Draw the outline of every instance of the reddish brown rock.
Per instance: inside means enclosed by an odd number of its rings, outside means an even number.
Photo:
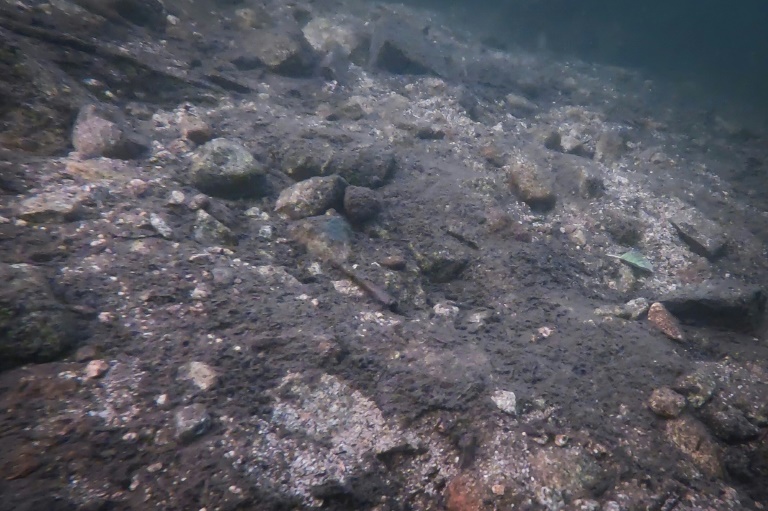
[[[680,451],[689,456],[697,468],[711,477],[722,477],[723,471],[720,459],[721,453],[717,444],[712,438],[704,425],[689,416],[688,415],[666,422],[666,436]]]
[[[446,489],[446,507],[447,511],[479,511],[483,508],[482,503],[480,483],[465,474],[458,476],[451,480]]]
[[[213,132],[210,126],[206,122],[201,119],[196,117],[189,116],[184,118],[180,124],[181,133],[184,138],[198,145],[204,144],[213,138]]]
[[[101,111],[96,105],[88,104],[81,108],[74,126],[72,136],[72,144],[82,158],[92,158],[101,156],[126,160],[137,158],[148,150],[148,146],[145,142],[140,140],[133,134],[127,132],[116,120],[110,119],[109,113]]]
[[[75,354],[75,360],[78,362],[86,362],[90,361],[94,359],[98,356],[99,352],[98,346],[94,345],[86,345],[79,348],[78,349]]]
[[[655,328],[662,332],[670,338],[677,341],[684,341],[685,337],[681,327],[677,319],[665,308],[663,304],[656,302],[650,306],[648,313],[648,320]]]
[[[664,418],[673,418],[679,416],[686,404],[685,398],[680,394],[667,387],[661,387],[653,391],[649,399],[648,404],[649,408],[657,415]]]
[[[103,360],[97,359],[89,362],[86,367],[85,372],[86,378],[90,379],[94,379],[102,377],[108,371],[110,366],[107,362]]]
[[[37,470],[42,464],[42,456],[38,453],[32,452],[31,447],[26,446],[19,446],[7,457],[7,461],[0,467],[0,477],[8,481],[25,478]]]
[[[397,254],[387,256],[380,260],[380,264],[385,267],[397,271],[405,269],[406,265],[406,260],[401,254]]]

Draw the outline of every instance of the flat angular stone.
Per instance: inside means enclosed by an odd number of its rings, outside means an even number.
[[[211,422],[211,418],[203,404],[194,404],[178,409],[174,416],[174,420],[177,438],[183,442],[189,442],[206,433],[210,427]]]
[[[693,252],[708,259],[716,259],[724,254],[727,241],[722,227],[716,223],[706,218],[696,210],[690,209],[681,212],[674,216],[670,221],[680,237],[689,247]]]
[[[72,221],[80,219],[83,214],[83,205],[87,198],[87,194],[78,190],[63,189],[50,192],[45,192],[29,197],[20,203],[18,209],[18,216],[24,220],[36,223],[45,223],[49,222],[60,223]]]
[[[401,19],[391,18],[385,18],[378,22],[374,28],[370,46],[370,66],[395,74],[412,75],[433,75],[444,76],[449,72],[446,57],[437,45],[428,40],[420,30]]]
[[[307,77],[313,73],[317,62],[317,55],[300,30],[295,30],[284,27],[278,27],[267,29],[254,29],[244,36],[244,41],[238,47],[237,53],[231,59],[233,63],[238,69],[247,70],[264,67],[276,74],[291,77]]]
[[[196,212],[196,219],[193,230],[193,236],[195,240],[203,244],[212,245],[235,245],[237,242],[237,238],[231,230],[204,210],[201,209]]]
[[[291,236],[304,245],[310,253],[322,260],[332,261],[337,263],[341,263],[347,260],[351,253],[352,230],[348,223],[341,216],[330,214],[326,215],[310,217],[299,222],[291,227]]]
[[[688,323],[734,329],[738,331],[755,332],[759,329],[766,306],[766,294],[760,287],[732,279],[712,279],[699,284],[681,287],[660,300],[668,310],[683,322]]]
[[[148,151],[149,145],[134,134],[130,132],[106,112],[101,111],[96,105],[89,104],[82,107],[76,120],[72,135],[72,142],[75,149],[82,157],[89,158],[102,156],[106,157],[126,160],[136,158]]]

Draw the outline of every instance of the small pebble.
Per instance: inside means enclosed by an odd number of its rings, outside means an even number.
[[[383,258],[380,262],[380,264],[385,267],[397,271],[405,269],[406,265],[406,261],[402,256],[398,255],[394,255]]]
[[[109,365],[106,361],[102,360],[93,360],[88,363],[85,370],[85,374],[87,379],[95,379],[104,376],[109,369]]]
[[[492,395],[491,399],[498,408],[504,412],[511,415],[516,415],[517,411],[516,404],[516,397],[515,392],[499,390]]]
[[[181,129],[182,135],[185,139],[189,140],[198,145],[206,143],[213,138],[213,133],[211,127],[206,122],[201,119],[193,117],[187,117],[181,121]]]
[[[213,279],[214,284],[219,285],[225,285],[227,286],[232,284],[234,280],[234,275],[233,271],[229,268],[225,267],[215,267],[211,272]]]
[[[175,414],[175,425],[177,438],[183,442],[187,442],[206,433],[210,426],[211,422],[211,418],[204,405],[198,403],[180,408]]]
[[[131,192],[134,196],[139,197],[145,195],[149,187],[148,183],[140,179],[136,178],[129,181],[128,183],[128,187]]]
[[[209,205],[210,201],[209,197],[204,194],[197,194],[191,198],[189,204],[189,208],[194,211],[196,210],[203,209]]]
[[[679,416],[685,407],[686,403],[685,397],[671,389],[667,387],[662,387],[654,390],[651,395],[648,402],[649,408],[657,415],[664,418],[673,418]]]
[[[99,322],[104,323],[108,323],[112,322],[115,318],[114,314],[110,312],[102,312],[98,314],[98,318]]]
[[[179,379],[184,380],[191,380],[195,386],[204,391],[211,389],[217,382],[218,376],[215,370],[207,364],[197,361],[192,361],[182,366],[179,370]]]
[[[183,205],[186,199],[185,194],[178,190],[173,190],[169,195],[167,200],[167,204],[171,206],[178,206]]]
[[[205,284],[200,284],[195,287],[191,293],[191,298],[194,300],[204,300],[209,296],[210,292]]]
[[[147,472],[151,473],[155,473],[163,469],[163,464],[158,462],[159,463],[154,463],[148,466],[147,468]]]
[[[169,239],[173,239],[173,231],[163,218],[155,213],[150,213],[150,224],[155,230],[159,234],[164,238]]]

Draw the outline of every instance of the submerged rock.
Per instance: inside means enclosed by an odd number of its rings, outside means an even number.
[[[397,169],[398,161],[393,151],[385,146],[378,144],[373,144],[339,151],[334,157],[330,169],[341,176],[351,185],[373,188],[378,188],[388,182]]]
[[[185,115],[180,123],[180,128],[182,137],[198,145],[208,142],[213,138],[213,131],[209,124],[199,117],[191,115]]]
[[[352,229],[342,217],[334,214],[311,217],[301,221],[291,227],[291,235],[306,247],[309,252],[320,259],[340,263],[347,260],[351,252]]]
[[[248,70],[260,67],[265,67],[275,74],[291,77],[308,77],[314,72],[318,57],[300,30],[284,27],[277,27],[273,29],[254,29],[245,34],[236,54],[232,59],[233,64],[240,70]]]
[[[469,263],[469,258],[463,249],[450,242],[443,243],[437,242],[423,242],[411,245],[420,271],[433,282],[438,283],[442,283],[449,282],[456,279],[466,267]]]
[[[671,389],[667,387],[662,387],[654,390],[649,399],[648,404],[649,408],[657,415],[664,418],[675,418],[684,410],[686,403],[685,397]]]
[[[613,131],[606,131],[599,135],[596,143],[594,157],[595,160],[603,163],[609,164],[620,159],[627,150],[626,137],[624,133]]]
[[[308,42],[316,51],[328,53],[340,49],[347,58],[359,65],[365,64],[368,56],[370,37],[364,32],[362,24],[357,25],[353,22],[354,18],[348,18],[342,15],[331,17],[315,17],[306,24],[302,30]],[[359,60],[363,55],[366,60]]]
[[[206,433],[210,427],[211,423],[211,417],[203,404],[194,404],[178,409],[174,415],[174,420],[177,438],[182,442],[189,442]]]
[[[677,341],[681,341],[685,340],[685,335],[677,319],[665,308],[663,304],[656,302],[649,307],[648,312],[648,321],[657,329],[662,332],[670,338]]]
[[[426,38],[423,32],[410,24],[406,20],[387,17],[378,22],[374,28],[370,45],[370,66],[395,74],[414,75],[432,75],[445,76],[448,72],[447,59],[438,46]]]
[[[314,177],[298,183],[283,190],[275,203],[275,211],[285,215],[294,220],[314,216],[321,215],[331,208],[337,208],[341,205],[347,183],[338,175]]]
[[[3,284],[0,288],[0,368],[6,368],[30,362],[45,362],[54,360],[76,346],[82,335],[71,312],[62,304],[56,300],[45,276],[38,268],[24,264],[0,264],[0,280]]]
[[[711,477],[721,477],[723,473],[721,462],[721,451],[716,442],[710,435],[705,426],[691,417],[684,416],[679,418],[668,421],[665,426],[665,431],[668,438],[681,452],[689,456],[698,469]]]
[[[749,421],[745,416],[743,412],[719,399],[715,399],[702,408],[700,415],[701,419],[710,429],[715,436],[728,443],[737,443],[755,439],[760,434],[760,429]]]
[[[88,194],[77,188],[62,187],[60,189],[31,196],[25,199],[19,204],[18,211],[19,217],[27,221],[38,223],[61,223],[79,220],[85,215],[84,203],[88,200]]]
[[[766,304],[766,294],[760,287],[735,280],[727,279],[712,279],[699,284],[684,286],[664,297],[661,301],[669,311],[684,322],[689,322],[694,324],[729,328],[740,331],[754,332],[761,324]]]
[[[237,142],[223,138],[217,138],[201,146],[192,157],[192,164],[189,171],[190,179],[193,185],[203,192],[213,196],[232,199],[261,196],[264,192],[264,183],[263,178],[265,171],[261,164],[256,161],[248,150]]]
[[[725,253],[727,241],[722,228],[714,222],[706,218],[696,210],[689,209],[681,212],[674,216],[670,221],[680,237],[690,248],[696,254],[711,260],[716,259]]]
[[[330,166],[336,150],[330,142],[320,137],[302,137],[293,137],[284,142],[278,149],[280,156],[280,166],[282,171],[293,179],[299,181],[314,177],[327,175],[332,173]]]
[[[218,379],[217,372],[207,364],[199,361],[192,361],[180,367],[178,375],[180,380],[186,380],[190,381],[201,390],[206,391],[214,387]]]
[[[195,240],[202,244],[211,245],[236,245],[237,239],[233,232],[225,225],[202,209],[197,210],[195,223],[193,229],[193,236]]]
[[[693,373],[682,377],[673,385],[674,390],[685,396],[690,404],[695,408],[700,408],[711,398],[718,386],[717,377],[714,368],[708,367],[703,367],[698,369]]]
[[[492,394],[491,398],[495,405],[502,411],[513,416],[517,414],[517,399],[515,393],[511,391],[497,390]]]
[[[345,191],[343,203],[344,203],[344,211],[351,221],[358,223],[362,223],[372,219],[378,214],[381,209],[381,204],[375,192],[369,188],[354,186],[348,186]]]
[[[482,483],[473,478],[467,474],[461,474],[452,479],[446,487],[445,493],[446,511],[479,511],[484,509],[483,502],[484,487]]]
[[[82,107],[77,117],[72,135],[72,142],[75,149],[83,158],[103,157],[127,160],[137,158],[147,152],[149,148],[148,143],[129,131],[115,117],[105,110],[100,108],[93,104],[89,104]]]
[[[513,192],[520,200],[524,202],[535,211],[547,211],[553,208],[556,202],[556,198],[551,177],[547,174],[545,170],[540,168],[535,163],[524,161],[512,161],[509,166],[508,178],[510,187]]]

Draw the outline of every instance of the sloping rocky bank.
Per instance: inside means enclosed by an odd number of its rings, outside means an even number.
[[[768,137],[673,84],[656,83],[631,70],[485,47],[480,35],[447,24],[431,11],[358,1],[31,1],[0,1],[0,404],[0,510],[254,509],[424,510],[755,510],[768,506],[768,345],[764,328],[768,205],[765,177]]]

